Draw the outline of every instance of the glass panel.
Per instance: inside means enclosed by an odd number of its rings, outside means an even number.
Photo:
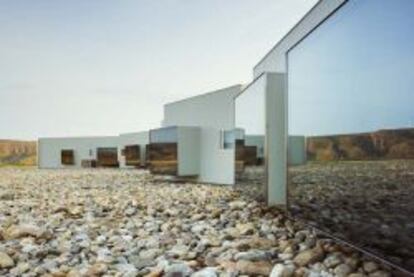
[[[362,247],[414,273],[414,70],[414,38],[413,34],[414,18],[414,1],[408,0],[352,0],[288,53],[289,143],[290,166],[289,171],[289,192],[290,210],[293,215],[301,218],[336,236]],[[292,136],[302,137],[302,141],[292,141]],[[302,144],[306,136],[306,154]]]
[[[235,141],[238,139],[243,139],[244,135],[244,131],[241,129],[235,129],[233,130],[224,130],[223,133],[223,148],[226,149],[234,149],[235,147]]]
[[[255,199],[264,200],[266,195],[264,169],[264,145],[265,123],[264,103],[265,97],[265,77],[261,77],[248,86],[236,99],[235,104],[235,115],[237,132],[235,136],[235,155],[236,183],[242,191]]]

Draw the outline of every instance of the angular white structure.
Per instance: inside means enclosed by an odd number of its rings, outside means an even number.
[[[252,82],[243,93],[248,93],[253,90],[258,90],[257,94],[263,103],[264,119],[265,148],[264,152],[265,160],[265,186],[266,200],[268,204],[277,206],[286,207],[287,203],[287,168],[289,159],[295,164],[301,164],[307,155],[303,149],[304,145],[304,138],[298,138],[288,139],[287,122],[287,80],[286,76],[287,72],[287,62],[286,60],[288,51],[296,45],[343,5],[348,1],[344,0],[331,0],[329,1],[320,1],[269,51],[258,63],[254,68],[253,73],[254,80]],[[293,148],[289,150],[289,144]]]
[[[224,131],[235,129],[235,123],[234,114],[235,110],[234,99],[243,89],[242,84],[229,87],[179,101],[167,104],[164,108],[164,114],[163,127],[198,127],[200,130],[200,139],[198,152],[189,153],[189,155],[195,155],[199,157],[199,170],[197,178],[201,182],[234,185],[234,149],[225,149],[223,142]]]
[[[191,177],[198,176],[200,172],[200,157],[201,129],[197,127],[182,126],[178,127],[173,126],[150,130],[150,143],[148,149],[148,161],[151,172],[158,174],[165,174],[183,177]]]
[[[38,143],[38,167],[43,169],[50,168],[82,168],[82,161],[98,160],[98,149],[118,149],[118,136],[104,136],[100,137],[79,137],[57,138],[39,138]],[[65,158],[65,153],[66,155],[66,161]]]

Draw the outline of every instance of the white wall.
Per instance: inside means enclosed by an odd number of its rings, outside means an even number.
[[[81,161],[85,159],[96,159],[96,149],[99,147],[118,147],[118,136],[108,136],[106,137],[82,137],[60,138],[39,138],[38,143],[38,168],[81,168]],[[75,165],[61,165],[61,150],[65,149],[73,149],[74,151]]]
[[[121,168],[134,168],[134,166],[127,166],[126,163],[125,156],[121,155],[122,149],[123,149],[128,145],[139,145],[140,147],[140,156],[141,166],[145,166],[146,148],[146,146],[149,142],[149,134],[148,130],[143,132],[130,133],[120,134],[119,138],[118,151],[118,158],[120,165]]]
[[[165,105],[164,110],[164,119],[163,121],[164,127],[171,126],[196,126],[201,127],[200,154],[200,165],[199,182],[205,182],[223,184],[234,184],[234,149],[221,149],[220,142],[221,137],[220,130],[230,130],[235,128],[234,121],[234,98],[242,89],[242,85],[236,85],[231,87],[226,88],[194,97],[172,103]]]

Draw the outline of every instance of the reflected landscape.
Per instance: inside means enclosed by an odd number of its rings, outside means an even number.
[[[265,78],[262,76],[246,87],[242,94],[237,97],[235,103],[235,117],[236,123],[235,148],[235,167],[236,187],[249,198],[261,201],[266,201],[266,192],[264,168],[265,121],[264,107],[265,95]]]
[[[414,77],[412,72],[414,40],[410,26],[414,26],[414,3],[410,1],[367,0],[363,1],[350,1],[321,26],[288,53],[289,136],[304,136],[306,141],[303,154],[307,158],[301,163],[289,164],[289,210],[291,214],[339,238],[361,247],[407,270],[414,272]]]

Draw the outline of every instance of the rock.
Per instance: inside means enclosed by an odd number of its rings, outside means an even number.
[[[342,261],[342,259],[339,253],[332,253],[327,256],[323,262],[326,267],[329,268],[333,268],[340,264]]]
[[[182,257],[186,256],[189,250],[189,247],[185,245],[175,245],[169,252],[168,250],[168,254],[175,257]]]
[[[97,258],[96,260],[99,264],[99,262],[104,263],[111,263],[113,260],[112,254],[110,250],[107,248],[102,248],[97,251]]]
[[[264,251],[256,250],[251,250],[247,252],[241,252],[236,254],[234,258],[236,261],[243,260],[254,261],[269,260],[270,256],[270,254]]]
[[[324,256],[324,252],[322,248],[320,246],[316,246],[315,248],[307,250],[304,251],[299,253],[294,259],[294,261],[297,265],[301,266],[305,266],[322,260]]]
[[[233,210],[240,210],[244,209],[247,205],[247,203],[243,201],[234,201],[229,203],[229,207]]]
[[[30,236],[38,238],[41,238],[46,233],[44,229],[41,228],[31,224],[24,224],[20,225],[14,225],[8,228],[5,232],[5,238],[9,240],[12,239],[18,239],[24,237]]]
[[[130,207],[126,209],[124,213],[126,216],[132,216],[136,214],[137,213],[137,209],[134,207]]]
[[[18,262],[16,269],[17,269],[17,273],[18,275],[22,275],[24,273],[28,272],[30,270],[31,266],[29,263],[25,262],[20,262],[19,264]]]
[[[270,274],[270,277],[288,277],[292,276],[295,270],[295,267],[292,265],[276,264],[273,268]]]
[[[349,265],[345,264],[341,264],[336,267],[335,266],[334,272],[336,276],[341,277],[345,277],[349,275],[352,271],[352,269]]]
[[[88,270],[86,274],[88,276],[100,276],[106,273],[108,269],[108,266],[105,264],[101,263],[97,263],[93,265],[88,269]]]
[[[149,250],[144,250],[139,253],[139,255],[140,259],[145,260],[152,260],[156,258],[157,256],[161,254],[161,253],[160,249],[147,249]]]
[[[238,223],[237,228],[239,231],[240,235],[250,235],[254,234],[255,230],[255,228],[253,224],[251,223],[248,223],[244,224],[239,224]]]
[[[375,271],[379,268],[378,264],[372,261],[368,261],[364,262],[362,266],[365,272],[367,273],[371,273]]]
[[[362,273],[352,273],[347,276],[349,277],[365,277],[368,276]]]
[[[14,266],[14,262],[9,255],[3,252],[0,252],[0,268],[9,268]]]
[[[282,254],[278,254],[278,258],[283,261],[291,260],[293,258],[293,254],[289,253],[280,253]]]
[[[381,270],[377,270],[379,271],[376,271],[372,273],[369,274],[369,277],[390,277],[392,276],[391,273]]]
[[[121,273],[123,277],[136,277],[138,272],[134,265],[125,263],[120,263],[122,264],[116,264],[115,267],[119,273]]]
[[[215,268],[211,267],[208,267],[203,269],[199,271],[198,271],[191,275],[193,277],[216,277],[218,276]]]
[[[153,270],[148,274],[144,276],[146,277],[161,277],[163,274],[163,270],[158,268],[157,268]]]
[[[15,196],[14,198],[14,193],[8,192],[4,192],[0,194],[0,200],[7,201],[9,201],[14,200]]]
[[[192,269],[187,265],[183,263],[178,263],[180,264],[175,264],[167,266],[165,269],[165,277],[181,277],[190,276],[192,272]]]
[[[236,268],[241,274],[252,275],[263,275],[267,276],[271,273],[272,267],[271,263],[262,261],[256,262],[241,260],[236,263]]]

